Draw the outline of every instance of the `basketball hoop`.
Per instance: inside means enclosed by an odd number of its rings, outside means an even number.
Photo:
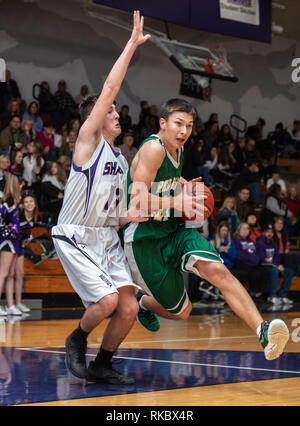
[[[225,47],[221,45],[217,46],[211,50],[209,52],[207,59],[207,63],[204,68],[205,71],[209,73],[213,74],[215,73],[215,69],[218,65],[223,64],[229,65],[227,59],[227,51]]]

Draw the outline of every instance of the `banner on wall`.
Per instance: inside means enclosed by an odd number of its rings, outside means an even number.
[[[227,19],[235,21],[260,26],[260,15],[259,0],[219,0],[220,4],[220,18]]]

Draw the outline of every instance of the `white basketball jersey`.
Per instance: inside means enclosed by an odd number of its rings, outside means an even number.
[[[114,226],[118,225],[121,213],[126,207],[126,179],[128,168],[128,164],[125,158],[120,152],[116,152],[106,140],[102,137],[100,142],[91,158],[84,166],[80,167],[76,166],[73,162],[64,194],[63,205],[58,218],[58,224],[66,224],[83,225],[93,227],[99,227]]]

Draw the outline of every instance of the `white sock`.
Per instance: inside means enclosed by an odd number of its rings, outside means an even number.
[[[139,305],[142,309],[147,310],[148,310],[147,307],[146,309],[142,303],[142,300],[144,296],[145,295],[143,295],[140,300],[139,303]]]
[[[259,325],[256,331],[258,337],[260,338],[261,326],[262,325]]]

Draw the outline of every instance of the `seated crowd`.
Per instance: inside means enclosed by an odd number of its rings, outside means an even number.
[[[218,114],[212,114],[207,122],[203,123],[199,116],[194,125],[192,134],[186,144],[183,171],[183,177],[189,180],[201,175],[206,186],[220,189],[223,195],[222,205],[216,207],[213,214],[200,231],[219,251],[226,265],[239,280],[246,285],[254,296],[265,295],[272,304],[291,303],[287,295],[293,277],[299,275],[297,255],[289,252],[288,237],[300,237],[300,208],[299,185],[283,179],[276,164],[278,156],[300,158],[300,122],[295,120],[292,126],[285,129],[282,123],[276,125],[274,131],[264,136],[265,121],[260,117],[255,125],[249,127],[244,135],[235,139],[228,124],[219,125]],[[22,278],[22,261],[13,262],[8,253],[17,253],[19,257],[25,256],[37,264],[42,260],[25,244],[30,238],[30,228],[38,223],[50,227],[56,224],[63,200],[64,190],[71,167],[73,150],[81,123],[77,106],[89,92],[87,85],[83,85],[78,96],[74,99],[68,91],[65,80],[59,81],[57,91],[52,95],[48,82],[44,81],[37,85],[39,92],[38,96],[26,106],[16,83],[7,70],[7,78],[10,83],[0,89],[0,192],[2,211],[1,215],[0,272],[0,295],[5,280],[14,276],[19,283]],[[119,113],[122,132],[115,143],[130,164],[143,139],[159,131],[158,107],[142,100],[138,123],[134,124],[127,104],[121,107]],[[45,249],[42,257],[48,257],[54,250],[46,235],[41,243]],[[10,292],[8,305],[25,309],[19,295],[14,305]],[[20,221],[15,224],[8,219],[19,208]],[[278,292],[278,277],[284,278]],[[14,240],[15,248],[10,248],[9,239]],[[11,237],[19,231],[19,237]],[[19,185],[21,189],[16,192],[15,188]],[[31,203],[30,210],[25,207]],[[262,282],[269,285],[262,287]]]

